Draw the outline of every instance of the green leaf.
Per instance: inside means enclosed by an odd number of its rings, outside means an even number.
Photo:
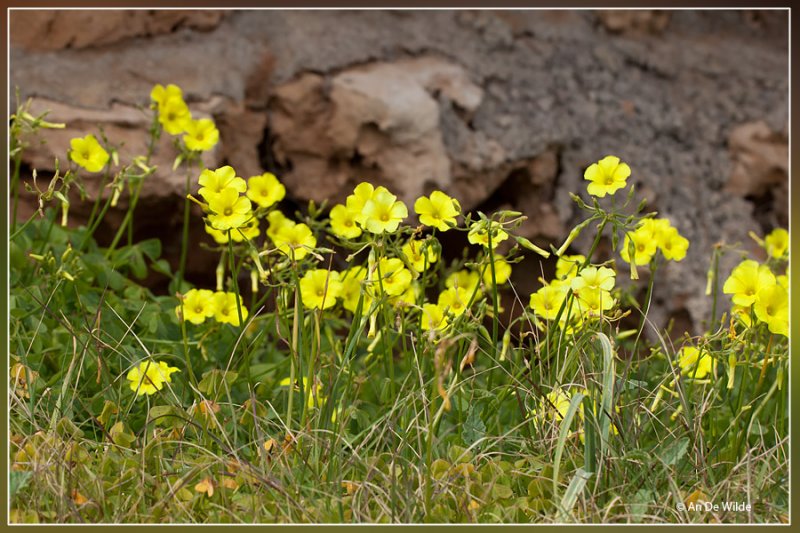
[[[588,473],[582,468],[578,468],[561,500],[559,507],[559,522],[564,522],[571,514],[578,497],[583,490],[587,482],[590,478],[592,474]]]
[[[13,499],[18,491],[24,488],[28,483],[32,476],[32,472],[24,472],[12,470],[9,477],[9,495],[10,499]]]
[[[571,399],[570,405],[564,417],[560,424],[559,433],[553,465],[553,494],[558,494],[558,481],[561,459],[569,432],[572,421],[583,399],[584,395],[580,393],[576,393]]]
[[[200,382],[198,385],[198,390],[206,395],[215,397],[223,391],[223,383],[227,389],[234,383],[238,376],[237,372],[214,369],[204,373]]]
[[[98,421],[102,424],[104,428],[108,427],[111,420],[114,415],[118,414],[119,410],[118,406],[114,402],[109,400],[105,400],[101,413],[98,417]]]
[[[467,416],[462,429],[462,439],[467,446],[470,446],[482,438],[486,435],[486,427],[481,418],[482,407],[479,403],[478,407],[470,404]]]
[[[492,496],[496,499],[508,499],[514,496],[513,490],[508,486],[500,484],[494,484],[492,487]]]
[[[141,241],[136,245],[143,255],[150,259],[152,261],[156,261],[160,257],[161,253],[161,244],[159,239],[154,238]]]
[[[667,465],[676,465],[686,454],[688,449],[689,441],[689,437],[683,437],[675,441],[661,447],[660,448],[656,455]]]

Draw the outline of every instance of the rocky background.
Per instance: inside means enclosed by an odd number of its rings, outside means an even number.
[[[144,152],[150,88],[156,83],[181,85],[193,114],[213,117],[221,132],[221,143],[204,160],[211,168],[229,163],[244,177],[271,170],[286,183],[288,212],[313,200],[341,201],[362,179],[387,186],[407,202],[438,187],[459,198],[465,209],[513,208],[529,216],[521,232],[541,245],[559,244],[582,215],[567,193],[585,191],[583,169],[606,154],[616,154],[631,165],[637,193],[692,241],[686,260],[668,265],[655,289],[653,320],[661,326],[675,319],[677,331],[699,331],[710,314],[710,299],[703,294],[713,244],[723,242],[754,250],[748,231],[765,232],[788,223],[788,23],[787,12],[733,11],[141,11],[15,11],[11,13],[11,86],[33,100],[33,111],[50,110],[49,120],[68,123],[66,131],[47,130],[25,155],[25,173],[52,171],[54,157],[65,158],[69,138],[102,129],[126,157]],[[161,237],[167,257],[177,263],[185,175],[169,170],[176,153],[165,135],[156,154],[157,174],[146,184],[135,221],[138,237]],[[548,277],[553,265],[532,258],[516,269],[513,280],[525,303],[543,271]],[[216,257],[194,247],[188,270],[194,280],[212,279]],[[125,197],[104,230],[111,232],[124,213]],[[77,225],[90,209],[74,204],[70,220]],[[194,242],[207,240],[198,215],[192,229]],[[724,276],[738,260],[734,253],[721,261]],[[573,244],[572,252],[587,251],[588,235]],[[457,238],[446,244],[456,256],[462,244]]]

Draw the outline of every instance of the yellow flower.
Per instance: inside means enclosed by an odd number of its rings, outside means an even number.
[[[770,332],[788,337],[789,329],[789,308],[788,289],[776,283],[759,289],[754,307],[754,311],[757,318],[761,321],[767,324]]]
[[[213,294],[215,313],[215,319],[219,322],[224,323],[228,323],[234,326],[239,326],[240,324],[238,307],[241,306],[241,310],[242,320],[246,320],[248,316],[248,311],[241,301],[240,297],[234,293],[220,291]]]
[[[771,257],[780,258],[784,256],[788,252],[789,246],[789,234],[784,228],[776,228],[771,233],[766,236],[764,241],[767,252]]]
[[[260,234],[259,224],[257,218],[253,218],[245,226],[234,229],[230,232],[234,242],[239,243],[248,240],[252,241],[254,239]],[[216,230],[215,228],[210,225],[205,225],[205,231],[212,236],[216,243],[221,244],[228,244],[228,232]]]
[[[145,394],[151,395],[163,389],[165,383],[171,383],[171,374],[181,371],[175,367],[169,367],[166,362],[147,361],[143,361],[137,366],[131,368],[127,375],[127,380],[130,381],[130,388],[140,396]]]
[[[229,188],[233,189],[238,193],[244,193],[248,187],[245,182],[241,177],[237,177],[234,169],[230,166],[224,166],[212,171],[208,169],[203,170],[199,178],[199,183],[201,186],[198,192],[207,202],[214,196]]]
[[[470,297],[480,284],[480,277],[477,272],[465,269],[460,270],[450,274],[445,281],[445,286],[449,288],[457,288],[462,290]]]
[[[160,84],[156,84],[151,91],[151,100],[153,100],[159,108],[164,105],[165,102],[171,98],[178,98],[182,100],[183,98],[182,90],[177,85],[171,84],[167,85],[166,88]]]
[[[652,239],[656,241],[657,246],[661,247],[666,234],[672,227],[670,222],[668,219],[646,218],[639,223],[637,231],[642,234],[646,234],[650,235]]]
[[[209,221],[216,230],[223,231],[239,228],[245,225],[252,216],[251,203],[246,197],[240,196],[234,188],[227,188],[218,194],[211,197],[208,201],[208,205],[211,212],[208,217]]]
[[[540,400],[541,405],[538,409],[533,411],[530,415],[536,418],[542,417],[541,420],[551,420],[559,423],[566,415],[571,403],[571,397],[569,393],[560,387],[555,387]]]
[[[571,286],[574,292],[578,292],[587,289],[600,289],[605,291],[609,291],[614,288],[615,282],[615,271],[606,267],[600,267],[590,266],[581,270],[580,274],[571,280]]]
[[[444,311],[448,311],[455,316],[459,316],[465,312],[471,296],[466,290],[454,287],[451,287],[441,292],[438,298],[438,306]]]
[[[402,220],[408,216],[407,208],[402,201],[397,200],[397,197],[384,188],[380,187],[375,191],[370,199],[365,202],[363,210],[364,229],[372,233],[378,234],[386,232],[395,232]]]
[[[378,288],[382,287],[383,291],[390,296],[398,296],[405,292],[411,283],[413,275],[404,265],[401,259],[393,258],[389,259],[383,258],[379,261],[376,276],[375,287]],[[380,271],[380,280],[379,282],[377,276]]]
[[[716,366],[716,360],[707,352],[701,352],[698,348],[691,346],[687,346],[680,349],[678,356],[678,364],[681,369],[683,374],[692,378],[701,379],[705,378],[709,373],[714,374]]]
[[[685,258],[688,249],[689,241],[684,237],[680,235],[677,229],[673,227],[670,227],[662,233],[659,243],[659,247],[667,260],[680,261]]]
[[[745,307],[741,306],[733,305],[731,308],[731,316],[734,317],[735,316],[739,318],[745,326],[749,327],[752,325],[751,314],[752,307],[750,306]]]
[[[267,172],[259,176],[253,176],[248,179],[247,183],[248,187],[246,195],[253,202],[263,208],[267,208],[282,200],[285,196],[286,191],[284,185],[271,173]]]
[[[321,269],[315,269],[307,272],[300,281],[300,286],[301,296],[304,306],[313,309],[327,309],[335,305],[337,297],[341,294],[342,286],[338,272]]]
[[[575,303],[579,312],[587,316],[600,316],[605,311],[609,310],[614,307],[616,301],[608,290],[596,287],[587,287],[575,292],[576,299]]]
[[[531,295],[529,305],[537,315],[546,320],[554,320],[558,314],[564,302],[569,287],[564,284],[555,284],[551,283],[545,285]],[[566,310],[562,312],[561,319],[563,321],[566,315]]]
[[[443,330],[447,325],[447,321],[443,309],[438,305],[430,303],[425,303],[422,308],[421,321],[421,327],[423,331],[436,330]]]
[[[158,120],[166,132],[172,135],[177,135],[184,132],[192,119],[191,114],[188,107],[182,98],[173,96],[164,101],[159,107],[159,113]]]
[[[488,248],[489,244],[489,233],[486,222],[474,222],[468,234],[468,241],[472,244],[478,244]],[[508,235],[502,228],[502,226],[499,222],[491,221],[491,234],[492,248],[496,248],[499,243],[507,239]]]
[[[282,228],[286,228],[294,226],[296,223],[288,218],[280,211],[275,210],[270,212],[267,216],[268,226],[266,233],[269,238],[274,242]]]
[[[205,289],[191,289],[183,296],[182,305],[177,305],[176,312],[180,317],[182,312],[183,319],[197,325],[203,323],[206,319],[214,316],[215,312],[214,305],[213,292]]]
[[[290,225],[283,222],[273,240],[279,250],[287,256],[296,260],[303,259],[308,253],[310,248],[315,248],[317,241],[310,228],[306,224],[302,223],[297,224],[293,223]]]
[[[637,230],[626,234],[620,254],[623,260],[629,263],[631,262],[629,254],[629,244],[632,240],[634,247],[634,258],[636,266],[641,266],[649,264],[653,256],[657,250],[657,243],[650,232]]]
[[[510,278],[512,271],[511,265],[505,260],[503,256],[494,254],[495,278],[497,285],[504,285]],[[483,267],[483,278],[484,284],[490,287],[492,286],[492,272],[491,265],[488,264]]]
[[[105,167],[110,157],[107,151],[102,147],[94,136],[90,134],[82,138],[73,138],[70,142],[71,149],[69,155],[71,160],[89,172],[99,172]]]
[[[732,294],[732,300],[734,304],[741,306],[748,307],[756,301],[756,296],[761,289],[776,284],[776,280],[774,275],[766,265],[759,265],[755,260],[745,260],[735,267],[732,272],[723,285],[723,292],[726,294]]]
[[[353,193],[346,198],[346,208],[354,216],[356,221],[363,227],[365,227],[365,218],[363,212],[364,207],[367,201],[371,199],[376,190],[371,183],[363,182],[356,186]],[[383,187],[379,187],[378,190],[387,190]]]
[[[559,257],[556,266],[556,279],[572,279],[577,273],[579,268],[586,260],[585,256],[578,254],[574,255],[563,255]]]
[[[355,214],[342,204],[337,204],[330,210],[330,224],[332,233],[337,236],[346,239],[352,239],[361,236],[363,230],[357,225]]]
[[[422,196],[415,201],[414,208],[415,212],[419,215],[419,219],[421,223],[427,226],[434,227],[444,232],[451,228],[450,224],[456,225],[456,218],[460,212],[461,208],[459,202],[442,192],[437,190],[432,192],[429,198]]]
[[[594,163],[587,168],[584,174],[584,179],[592,182],[586,187],[589,194],[599,197],[604,197],[606,194],[613,195],[617,190],[626,186],[626,179],[631,175],[631,169],[626,163],[620,162],[620,158],[613,156],[607,156],[596,163]]]
[[[418,240],[411,239],[404,244],[401,250],[406,259],[417,272],[421,273],[438,260],[438,256],[431,242],[425,242]],[[423,253],[423,247],[425,251]]]
[[[186,146],[189,150],[198,151],[207,151],[213,148],[219,140],[219,132],[214,123],[211,119],[201,119],[188,121],[184,127],[185,132],[183,139]]]
[[[361,293],[362,281],[366,279],[367,269],[362,266],[354,266],[344,271],[340,274],[341,288],[340,296],[343,302],[343,307],[351,312],[355,312],[357,308],[358,303]],[[366,291],[364,295],[363,309],[366,310],[369,305],[369,298]]]
[[[413,281],[402,294],[393,298],[392,302],[395,306],[406,307],[414,306],[417,302],[418,298],[421,293],[421,288],[419,284]]]

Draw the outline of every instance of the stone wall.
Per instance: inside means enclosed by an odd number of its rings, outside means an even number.
[[[121,155],[141,153],[149,118],[145,112],[153,83],[180,84],[194,113],[213,117],[221,130],[221,144],[206,159],[207,166],[230,164],[244,177],[270,169],[286,183],[290,203],[301,206],[310,199],[341,201],[361,179],[386,185],[408,201],[437,187],[457,196],[466,209],[514,208],[530,216],[523,233],[541,244],[560,241],[581,215],[567,193],[584,191],[583,168],[606,154],[616,154],[631,165],[638,194],[692,240],[686,261],[668,266],[654,296],[656,323],[674,318],[695,329],[711,310],[703,289],[713,243],[723,242],[752,247],[747,231],[763,232],[788,222],[788,18],[786,12],[722,11],[213,11],[135,11],[11,12],[11,83],[40,110],[51,109],[50,119],[69,123],[66,131],[50,131],[26,153],[26,169],[51,170],[55,154],[63,158],[69,138],[101,127],[112,141],[124,143]],[[155,153],[159,170],[146,186],[140,208],[151,216],[137,218],[138,234],[161,237],[168,255],[176,252],[185,175],[170,172],[174,152],[166,138]],[[533,258],[513,277],[522,292],[533,290],[543,267]],[[197,251],[190,260],[190,272],[199,277],[212,271],[215,258]],[[737,260],[731,255],[722,262],[724,275]],[[578,239],[572,250],[585,251],[588,243]],[[194,238],[203,239],[202,226],[193,227]],[[78,205],[72,210],[78,223],[82,212]]]

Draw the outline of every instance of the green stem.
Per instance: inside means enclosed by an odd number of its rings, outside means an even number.
[[[14,158],[14,168],[12,176],[11,185],[13,192],[13,207],[11,223],[11,230],[12,232],[16,231],[19,194],[19,177],[21,165],[22,154],[22,150],[20,149]]]
[[[178,291],[183,286],[188,247],[191,201],[187,198],[190,193],[191,181],[191,158],[187,159],[187,169],[185,185],[184,204],[184,212],[182,234],[181,251],[179,263],[178,282]],[[230,231],[229,238],[230,240]]]

